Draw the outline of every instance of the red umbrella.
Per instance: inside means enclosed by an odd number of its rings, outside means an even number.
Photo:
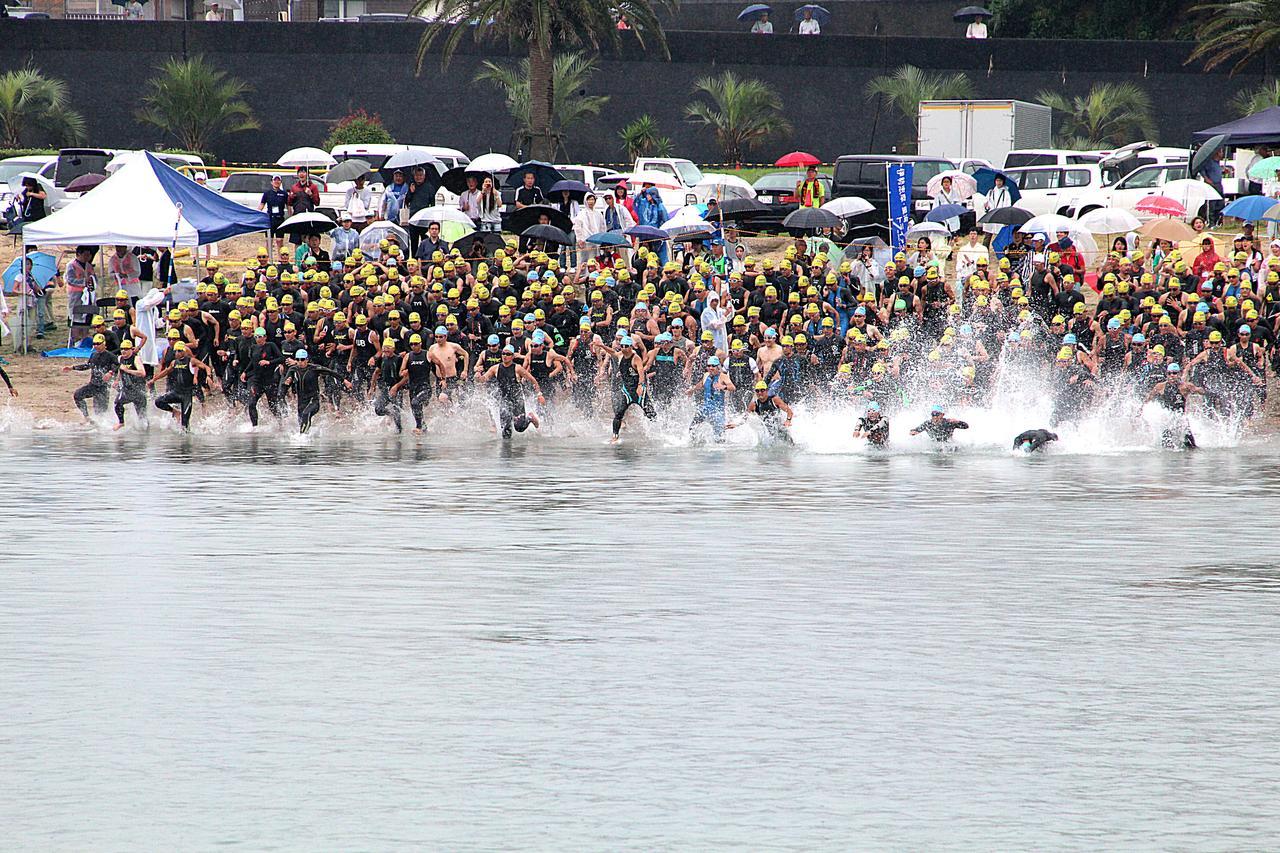
[[[1186,209],[1184,205],[1173,199],[1162,195],[1153,195],[1143,199],[1135,205],[1135,210],[1156,215],[1181,217],[1186,215]]]
[[[775,162],[775,166],[782,167],[804,167],[821,165],[821,161],[813,155],[802,151],[794,151],[781,157]]]

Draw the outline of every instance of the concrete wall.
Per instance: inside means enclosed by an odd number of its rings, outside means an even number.
[[[1158,106],[1160,142],[1185,145],[1192,131],[1232,118],[1227,103],[1239,90],[1259,83],[1261,68],[1237,75],[1209,74],[1184,63],[1191,46],[1175,42],[1082,42],[835,36],[775,36],[766,42],[747,33],[669,32],[671,61],[663,61],[632,44],[603,61],[589,91],[611,97],[599,119],[570,131],[568,159],[609,163],[622,158],[616,130],[642,112],[653,114],[680,154],[704,162],[717,162],[719,153],[708,133],[682,120],[694,80],[727,69],[768,81],[780,92],[796,134],[764,146],[752,158],[767,162],[796,147],[830,160],[843,153],[883,151],[915,132],[905,118],[880,110],[862,94],[868,80],[906,62],[939,71],[963,71],[973,79],[979,98],[1032,97],[1043,88],[1081,94],[1097,81],[1133,81],[1146,87]],[[329,24],[7,21],[0,39],[0,68],[11,69],[33,61],[47,73],[68,80],[76,106],[86,115],[93,145],[131,147],[172,143],[133,119],[133,112],[151,69],[168,56],[202,53],[256,88],[250,99],[263,125],[262,131],[227,137],[214,148],[229,161],[268,161],[292,146],[321,142],[331,121],[359,106],[380,114],[399,141],[455,146],[471,154],[507,149],[512,126],[497,91],[471,82],[483,57],[505,57],[506,45],[478,46],[468,40],[444,72],[437,56],[429,57],[420,76],[414,74],[414,55],[421,30],[416,24]]]

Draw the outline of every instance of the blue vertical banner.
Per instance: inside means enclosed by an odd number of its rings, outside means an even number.
[[[887,197],[892,250],[896,253],[905,249],[907,234],[912,224],[911,213],[913,174],[913,163],[887,163]]]

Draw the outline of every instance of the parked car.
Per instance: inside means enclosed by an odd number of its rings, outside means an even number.
[[[297,175],[291,171],[279,170],[277,171],[252,171],[234,172],[227,177],[220,191],[222,195],[248,208],[257,209],[263,193],[270,188],[272,175],[279,175],[286,190],[294,184]],[[316,210],[336,218],[345,203],[345,191],[330,191],[322,178],[311,176],[320,191],[320,204]],[[374,206],[380,201],[380,192],[374,192]]]
[[[872,233],[888,234],[888,189],[887,166],[894,163],[909,163],[913,164],[912,207],[912,219],[920,222],[934,204],[925,191],[930,178],[956,167],[950,160],[908,155],[873,155],[845,155],[838,158],[834,169],[831,197],[857,196],[873,204],[874,210],[848,219],[851,233],[857,235]]]
[[[1097,164],[1103,159],[1103,155],[1096,152],[1085,152],[1061,149],[1021,149],[1007,152],[1002,168],[1006,169],[1034,166],[1059,166],[1083,164]]]
[[[991,168],[992,164],[987,160],[979,158],[962,158],[955,160],[955,168],[966,173],[971,175],[981,168]]]
[[[1128,211],[1141,219],[1148,219],[1150,215],[1136,210],[1136,205],[1149,196],[1165,194],[1162,189],[1171,182],[1187,179],[1187,164],[1177,164],[1152,165],[1134,170],[1113,186],[1083,194],[1077,197],[1065,215],[1077,217],[1102,207],[1117,207]],[[1206,214],[1206,202],[1195,194],[1189,195],[1184,191],[1173,191],[1170,195],[1187,206],[1187,219]]]
[[[764,233],[781,231],[782,220],[790,213],[799,208],[799,198],[795,192],[797,183],[805,179],[806,172],[800,171],[786,171],[767,174],[757,179],[753,185],[756,192],[756,199],[770,208],[769,212],[751,218],[745,226],[750,230]],[[823,187],[826,198],[830,199],[832,188],[832,176],[825,173],[818,173],[818,179]]]
[[[59,151],[53,177],[54,183],[58,188],[64,188],[77,178],[87,174],[107,174],[109,165],[122,152],[112,149],[66,148]]]
[[[14,157],[0,160],[0,210],[6,210],[17,192],[17,176],[22,173],[32,173],[52,181],[58,159],[57,155],[34,155],[30,156]]]
[[[590,187],[594,188],[600,179],[612,175],[617,174],[616,170],[598,166],[578,165],[564,165],[556,164],[555,168],[559,171],[565,180],[575,180],[583,183]]]
[[[1116,179],[1113,170],[1106,169],[1097,162],[1076,164],[1065,166],[1037,166],[1004,170],[1006,174],[1016,182],[1021,192],[1021,198],[1016,205],[1036,215],[1054,213],[1066,215],[1080,196],[1103,189]]]

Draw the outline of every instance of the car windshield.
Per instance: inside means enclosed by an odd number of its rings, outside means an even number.
[[[703,175],[699,168],[691,162],[676,162],[676,167],[683,182],[688,186],[694,186],[702,181]]]
[[[769,191],[776,192],[782,190],[794,190],[797,183],[804,178],[804,173],[795,172],[793,173],[781,173],[765,175],[757,179],[753,186],[756,191]]]
[[[934,177],[943,172],[953,170],[955,165],[948,161],[917,161],[913,164],[913,185],[917,187],[923,187]]]
[[[585,169],[557,168],[564,180],[571,180],[585,183]]]
[[[0,183],[9,183],[19,174],[25,172],[37,172],[42,164],[38,163],[24,162],[0,162]]]
[[[1146,189],[1158,186],[1162,168],[1143,168],[1135,171],[1126,177],[1121,183],[1117,185],[1117,189]]]
[[[258,173],[236,173],[229,176],[223,186],[223,192],[230,193],[262,193],[271,187],[271,175]],[[282,179],[286,176],[281,175]]]

